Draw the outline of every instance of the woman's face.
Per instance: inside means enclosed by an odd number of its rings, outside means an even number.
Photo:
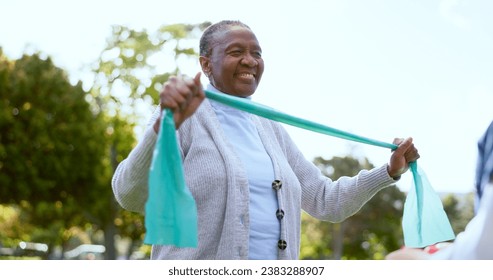
[[[264,70],[264,63],[260,53],[262,52],[256,37],[252,31],[246,28],[238,26],[233,26],[226,30],[220,31],[214,35],[209,57],[201,57],[201,63],[203,71],[207,74],[212,85],[222,92],[236,96],[245,97],[252,95],[255,91],[259,83]]]

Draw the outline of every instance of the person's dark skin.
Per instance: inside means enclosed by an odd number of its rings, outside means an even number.
[[[264,62],[262,58],[262,51],[256,36],[248,29],[239,26],[235,26],[226,31],[221,32],[215,35],[216,41],[213,45],[209,56],[201,56],[200,61],[203,71],[208,76],[209,80],[214,87],[222,92],[239,97],[248,97],[254,93],[260,82],[264,69]]]
[[[205,94],[200,81],[200,72],[192,79],[185,76],[172,76],[164,85],[160,95],[160,103],[161,109],[170,109],[173,113],[176,129],[178,129],[185,119],[191,116],[196,110],[205,98]],[[153,127],[156,133],[159,131],[161,116],[155,122]]]
[[[247,97],[253,94],[258,86],[264,70],[264,62],[261,55],[261,49],[257,38],[250,29],[239,26],[232,26],[228,30],[219,32],[214,35],[214,41],[209,55],[199,57],[202,70],[206,75],[213,86],[222,92],[239,97]],[[200,71],[193,79],[183,76],[172,77],[165,83],[160,95],[160,104],[162,109],[169,108],[173,113],[176,130],[189,117],[195,112],[205,98],[205,94],[200,81]],[[409,169],[409,162],[415,161],[420,157],[418,151],[414,146],[412,137],[410,137],[405,139],[399,138],[394,139],[393,143],[399,146],[392,153],[387,168],[388,174],[393,178],[398,178]],[[159,132],[160,117],[154,123],[154,131]]]

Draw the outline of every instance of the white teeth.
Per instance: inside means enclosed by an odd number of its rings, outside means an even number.
[[[247,73],[244,73],[237,75],[242,78],[248,78],[253,79],[254,77],[254,75],[252,74]]]

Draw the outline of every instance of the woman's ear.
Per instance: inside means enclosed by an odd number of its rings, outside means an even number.
[[[200,64],[202,69],[202,71],[209,79],[211,71],[210,66],[210,59],[208,57],[204,56],[200,56],[199,59]]]

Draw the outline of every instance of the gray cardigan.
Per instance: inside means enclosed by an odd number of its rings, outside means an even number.
[[[177,131],[177,138],[182,158],[186,184],[196,201],[198,216],[198,248],[177,248],[173,246],[153,245],[151,259],[248,259],[249,225],[249,187],[245,169],[225,135],[207,98],[192,116],[185,121]],[[325,177],[315,165],[306,159],[280,124],[267,119],[251,115],[266,150],[272,160],[277,184],[272,182],[277,191],[279,209],[285,213],[280,220],[281,235],[279,239],[278,259],[298,259],[300,247],[301,209],[319,219],[334,222],[340,222],[354,214],[380,190],[396,182],[387,174],[386,165],[368,171],[363,169],[356,177],[343,177],[335,181]],[[143,137],[127,158],[120,163],[113,177],[112,186],[115,197],[124,209],[144,214],[145,205],[148,194],[148,173],[157,136],[151,125],[160,113],[157,107]]]

